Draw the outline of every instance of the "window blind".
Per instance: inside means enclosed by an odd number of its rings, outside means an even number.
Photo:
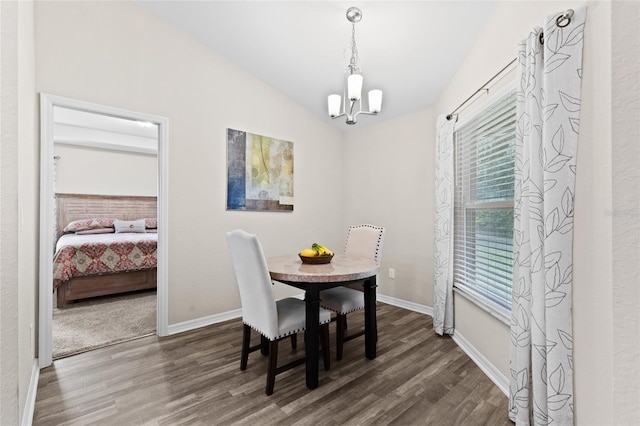
[[[513,262],[513,212],[515,177],[515,126],[516,122],[515,93],[510,93],[455,131],[456,181],[454,208],[454,286],[470,291],[484,300],[508,310],[511,308],[511,297]]]

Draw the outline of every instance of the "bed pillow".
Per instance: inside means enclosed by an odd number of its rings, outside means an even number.
[[[157,224],[157,218],[145,218],[144,221],[145,221],[145,225],[147,229],[155,229],[158,227]]]
[[[74,232],[90,230],[104,228],[109,228],[113,227],[114,221],[116,219],[106,218],[91,218],[87,219],[81,219],[70,222],[63,230],[63,233],[67,233]]]
[[[141,220],[128,221],[114,220],[115,233],[146,233],[145,224],[145,219],[139,219]]]
[[[75,232],[76,235],[100,234],[112,233],[116,232],[115,231],[113,227],[108,227],[110,228],[100,228],[87,230],[79,231]]]

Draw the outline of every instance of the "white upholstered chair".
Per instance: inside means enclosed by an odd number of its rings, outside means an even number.
[[[321,301],[319,305],[336,313],[336,360],[342,360],[344,342],[363,335],[365,330],[347,335],[346,330],[347,326],[346,315],[352,312],[364,309],[364,296],[362,292],[362,282],[348,287],[338,287],[322,291],[320,295]],[[381,261],[385,228],[376,226],[365,224],[350,226],[348,233],[345,248],[345,254],[370,258],[375,260],[379,266]]]
[[[304,358],[295,360],[281,367],[277,367],[278,343],[281,339],[292,336],[292,347],[295,348],[295,336],[297,332],[305,330],[305,302],[295,298],[287,298],[275,301],[272,292],[272,283],[261,245],[256,236],[241,230],[234,230],[226,234],[229,251],[240,295],[242,308],[243,334],[241,357],[241,370],[246,370],[249,353],[259,349],[267,349],[260,344],[250,347],[251,328],[262,335],[261,341],[268,341],[268,366],[266,388],[266,395],[273,394],[276,375],[304,363]],[[320,333],[322,352],[325,369],[329,370],[329,332],[328,325],[331,320],[329,311],[320,309]]]

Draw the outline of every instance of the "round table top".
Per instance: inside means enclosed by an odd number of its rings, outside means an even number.
[[[373,259],[354,256],[350,256],[343,254],[336,254],[328,264],[303,264],[298,255],[290,255],[270,258],[266,260],[271,278],[275,280],[294,282],[316,283],[341,282],[352,281],[364,279],[371,277],[377,274],[379,267]]]

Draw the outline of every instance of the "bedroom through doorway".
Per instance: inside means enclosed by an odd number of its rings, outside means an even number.
[[[162,250],[160,236],[166,230],[158,226],[166,206],[161,205],[163,184],[161,155],[166,136],[166,119],[64,98],[41,95],[42,126],[43,157],[50,157],[49,167],[40,166],[49,178],[44,187],[41,202],[45,199],[49,204],[47,218],[41,217],[41,250],[41,271],[46,270],[45,278],[41,272],[40,293],[40,366],[44,367],[54,360],[153,334],[161,335],[166,328],[166,287],[163,283]],[[45,144],[49,145],[49,152],[45,155]]]

